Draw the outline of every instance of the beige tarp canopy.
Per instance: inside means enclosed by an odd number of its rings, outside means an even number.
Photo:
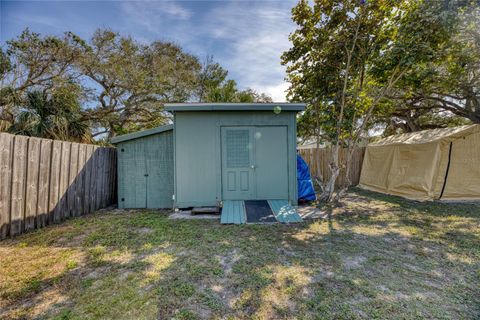
[[[428,130],[417,132],[391,136],[367,145],[360,180],[360,186],[370,190],[404,197],[416,200],[480,200],[480,125],[470,125],[451,128]]]

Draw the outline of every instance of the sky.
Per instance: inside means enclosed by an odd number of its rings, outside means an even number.
[[[17,36],[26,28],[38,33],[60,35],[66,31],[71,31],[85,39],[89,38],[97,28],[109,28],[122,34],[131,36],[141,42],[147,43],[154,40],[172,41],[178,44],[188,52],[194,54],[204,61],[209,54],[229,71],[229,78],[236,80],[241,89],[250,88],[269,94],[276,102],[285,101],[285,90],[289,87],[285,80],[285,69],[280,63],[280,55],[291,46],[287,36],[296,28],[291,19],[291,9],[295,4],[296,0],[260,1],[230,0],[200,1],[22,1],[10,1],[0,0],[0,45],[4,46],[6,41]]]

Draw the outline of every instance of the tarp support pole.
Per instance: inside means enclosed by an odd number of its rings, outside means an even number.
[[[445,177],[441,192],[439,199],[441,199],[443,195],[446,185],[449,172],[449,170],[451,159],[452,146],[453,142],[450,142],[449,149],[448,157],[448,161],[446,169]]]

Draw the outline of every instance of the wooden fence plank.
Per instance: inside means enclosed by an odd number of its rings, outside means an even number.
[[[111,205],[113,202],[114,184],[113,186],[115,168],[114,159],[114,149],[112,148],[108,148],[108,157],[109,155],[108,164],[108,172],[107,181],[108,189],[107,187],[108,192],[107,199],[107,206]]]
[[[92,169],[92,190],[94,191],[92,195],[91,204],[90,202],[91,207],[91,211],[93,212],[98,209],[97,208],[97,198],[99,197],[98,192],[98,174],[99,176],[98,165],[100,148],[99,147],[95,147],[93,156]]]
[[[102,207],[107,207],[109,204],[109,200],[108,202],[109,196],[109,191],[110,193],[109,186],[110,165],[110,159],[109,148],[106,148],[104,152],[105,152],[104,173],[103,185],[104,187],[104,202],[102,203]]]
[[[70,168],[71,148],[72,143],[68,142],[62,142],[62,151],[60,163],[60,168],[59,191],[59,201],[57,205],[59,213],[55,212],[55,222],[60,221],[65,219],[69,217],[68,197],[69,185]]]
[[[99,180],[100,186],[99,193],[101,198],[100,199],[98,206],[98,208],[101,208],[105,206],[105,196],[106,192],[105,187],[105,167],[106,169],[105,163],[107,159],[106,151],[107,150],[102,148],[101,150],[100,148],[100,155],[99,168],[100,166],[99,172],[100,182]]]
[[[67,217],[72,217],[76,216],[75,197],[76,190],[77,184],[76,178],[78,171],[78,155],[79,145],[76,143],[71,143],[70,162],[69,181],[68,179],[67,195],[68,207],[67,211],[68,213]]]
[[[111,204],[112,193],[111,182],[113,168],[112,167],[112,158],[111,148],[107,148],[106,151],[107,155],[106,168],[105,186],[106,192],[106,196],[105,201],[107,207]]]
[[[104,179],[104,173],[105,153],[105,149],[101,148],[99,148],[97,166],[97,173],[98,177],[97,186],[97,196],[96,210],[102,207],[104,200],[104,187],[103,183]]]
[[[78,159],[78,166],[76,179],[76,188],[75,193],[76,197],[75,204],[76,209],[75,211],[76,215],[84,215],[83,201],[82,200],[84,196],[85,189],[84,187],[85,165],[86,145],[82,144],[79,144]]]
[[[12,185],[11,205],[10,235],[16,235],[22,233],[24,228],[25,195],[27,160],[28,137],[22,136],[15,136],[14,141],[14,153]]]
[[[52,223],[57,222],[61,220],[61,204],[60,200],[63,194],[60,189],[61,169],[61,160],[63,156],[63,143],[60,141],[52,141],[52,148],[50,158],[50,177],[48,208],[49,213],[48,216],[48,223]]]
[[[109,185],[110,169],[110,159],[111,161],[110,154],[110,148],[106,148],[105,151],[105,156],[104,177],[104,182],[103,180],[104,188],[104,201],[102,207],[107,207],[110,203],[109,204],[110,189]]]
[[[109,184],[110,178],[110,159],[111,161],[110,152],[110,148],[106,148],[105,151],[105,157],[106,159],[104,169],[105,173],[104,178],[104,189],[105,193],[104,202],[104,207],[107,207],[110,203],[109,204],[110,190]]]
[[[90,206],[89,202],[90,200],[91,184],[92,160],[93,150],[93,146],[91,145],[87,145],[86,147],[85,162],[84,170],[85,170],[84,184],[84,188],[83,203],[84,213],[87,214],[91,212],[90,210]]]
[[[5,238],[9,235],[10,219],[11,193],[13,148],[14,136],[0,132],[0,240]]]
[[[111,171],[112,162],[111,164],[112,159],[110,149],[111,151],[111,147],[106,149],[106,154],[105,183],[105,205],[108,206],[112,203],[110,202],[111,196],[111,183],[110,185],[112,170]]]
[[[92,155],[92,164],[91,171],[92,169],[91,178],[91,183],[90,202],[89,204],[90,208],[90,212],[94,212],[96,209],[97,187],[97,180],[98,176],[97,169],[98,153],[99,147],[95,146],[94,147]]]
[[[27,154],[27,168],[25,202],[25,231],[32,230],[35,228],[35,223],[37,212],[38,190],[38,181],[40,157],[41,138],[29,138]]]
[[[116,189],[117,183],[117,150],[114,148],[111,149],[112,163],[112,168],[111,187],[111,191],[112,189],[110,204],[112,204],[116,203],[117,197],[117,187]]]
[[[40,154],[38,181],[38,194],[37,209],[36,224],[37,228],[43,227],[48,223],[49,201],[50,168],[52,152],[52,140],[41,139]]]
[[[110,175],[109,179],[110,183],[110,190],[109,205],[113,204],[115,200],[115,192],[116,178],[115,180],[116,172],[116,162],[115,164],[116,156],[116,151],[114,148],[110,148]]]

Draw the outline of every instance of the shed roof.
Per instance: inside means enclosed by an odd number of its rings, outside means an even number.
[[[414,144],[421,144],[439,141],[444,139],[449,140],[453,140],[475,133],[480,132],[480,125],[475,124],[469,125],[454,127],[434,129],[426,130],[415,132],[396,135],[389,136],[378,141],[370,143],[368,146],[384,146],[391,145]]]
[[[111,139],[111,143],[115,144],[126,141],[136,139],[147,136],[171,130],[173,130],[173,125],[166,125],[162,126],[146,130],[131,133],[114,137]]]
[[[173,112],[184,111],[275,111],[278,106],[280,111],[302,111],[306,108],[304,103],[165,103],[165,110]]]

